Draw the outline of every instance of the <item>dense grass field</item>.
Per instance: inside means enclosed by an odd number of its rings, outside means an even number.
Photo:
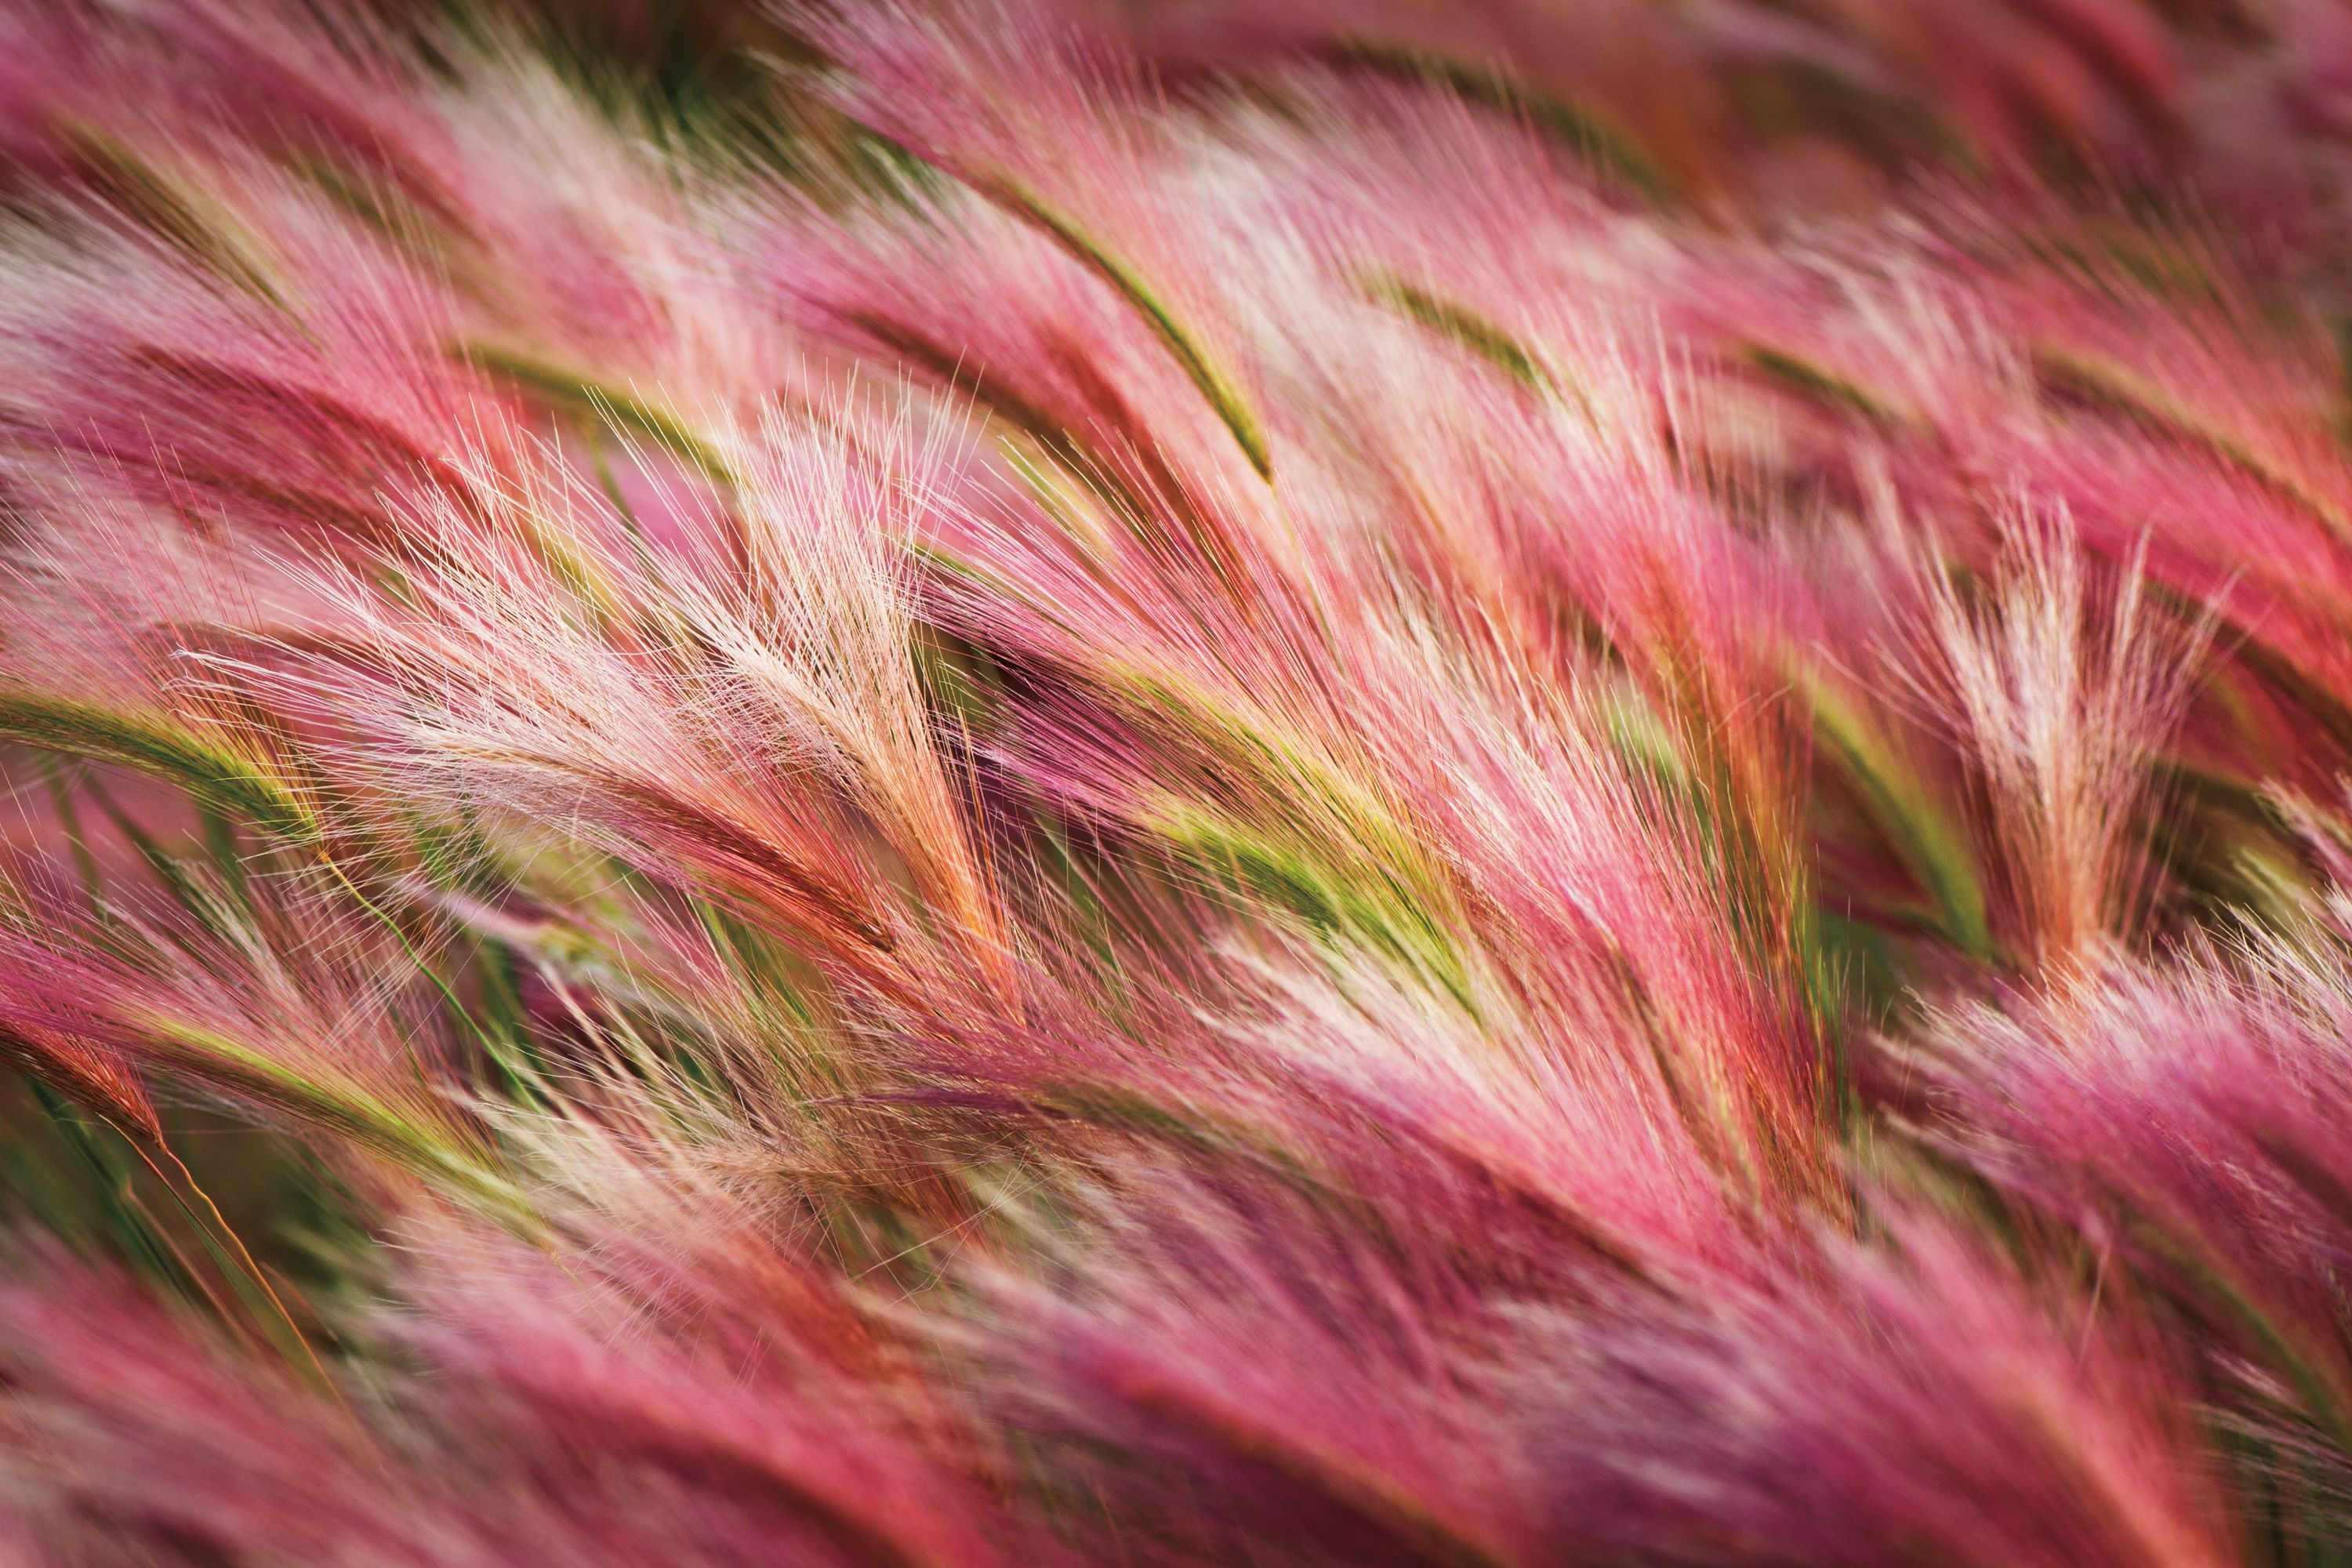
[[[1267,1565],[2318,1568],[2352,1562],[2352,424],[2339,325],[2352,315],[2352,13],[2329,0],[804,1],[773,9],[624,0],[0,0],[0,1563],[81,1565]]]

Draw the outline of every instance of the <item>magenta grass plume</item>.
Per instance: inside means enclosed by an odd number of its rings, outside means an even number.
[[[46,1565],[1097,1565],[2321,1568],[2352,1562],[2352,20],[2330,0],[1502,0],[1147,5],[1078,0],[0,0],[0,1560]]]

